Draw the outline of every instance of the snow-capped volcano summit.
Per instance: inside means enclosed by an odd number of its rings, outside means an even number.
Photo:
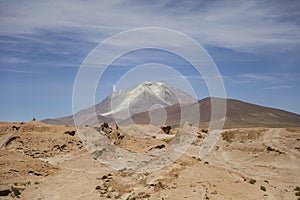
[[[197,101],[193,97],[169,85],[164,82],[151,82],[147,81],[131,89],[125,90],[117,91],[111,94],[104,102],[107,100],[111,102],[111,106],[108,112],[98,112],[98,110],[102,110],[102,102],[96,106],[96,110],[97,114],[104,116],[108,116],[113,114],[120,119],[124,119],[130,117],[131,115],[149,110],[152,106],[157,105],[155,106],[165,107],[179,103],[183,104],[187,104]]]
[[[182,104],[188,104],[198,101],[188,94],[182,91],[171,86],[164,82],[153,82],[147,81],[140,84],[133,88],[125,90],[119,90],[114,92],[103,100],[103,101],[93,107],[82,110],[75,114],[76,121],[80,120],[80,124],[86,124],[90,125],[95,124],[102,121],[111,121],[113,118],[119,120],[127,119],[129,117],[135,114],[147,111],[154,107],[165,107],[179,103]],[[74,124],[73,116],[68,116],[63,118],[51,119],[47,119],[47,123],[64,124]],[[94,110],[96,113],[97,118],[93,117],[95,116]]]

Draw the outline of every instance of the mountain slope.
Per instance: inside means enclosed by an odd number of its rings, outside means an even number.
[[[207,126],[211,118],[211,101],[222,102],[226,101],[227,109],[225,123],[225,128],[236,127],[291,127],[300,126],[300,115],[282,110],[261,106],[240,101],[232,99],[210,98],[210,97],[198,101],[199,110],[200,118],[199,122],[201,126]],[[180,124],[181,116],[181,110],[180,105],[176,104],[165,108],[167,116],[166,124],[178,126]],[[131,117],[134,122],[138,124],[146,124],[150,123],[149,112],[142,112],[144,113],[139,113]],[[185,105],[183,109],[187,112],[193,113],[194,105]],[[152,117],[158,116],[161,112],[160,110],[156,110],[151,112]],[[197,118],[190,117],[188,120],[192,123],[197,123]],[[128,124],[130,120],[127,119],[122,122],[122,124]]]

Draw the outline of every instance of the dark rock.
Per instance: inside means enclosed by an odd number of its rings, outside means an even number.
[[[11,190],[10,189],[6,189],[4,190],[0,190],[0,196],[8,196],[11,192]]]
[[[101,128],[109,128],[109,126],[107,122],[104,122],[101,126]]]
[[[10,137],[7,142],[6,142],[4,146],[6,147],[10,144],[15,140],[21,137],[17,136],[12,136],[14,137]]]
[[[159,145],[153,148],[150,148],[149,151],[153,150],[154,149],[161,149],[165,148],[165,145],[163,144],[161,145]]]
[[[14,125],[13,127],[12,125],[12,130],[14,131],[18,131],[20,127],[18,127]]]
[[[159,145],[154,148],[156,149],[161,149],[165,148],[165,145],[163,144],[161,145]]]
[[[169,126],[162,126],[161,129],[167,134],[169,134],[171,129],[171,126],[167,125]]]
[[[28,174],[31,174],[37,176],[41,176],[43,174],[36,172],[35,172],[31,170],[30,171],[29,169]]]
[[[67,134],[71,136],[74,136],[76,132],[77,131],[66,131],[65,134]]]

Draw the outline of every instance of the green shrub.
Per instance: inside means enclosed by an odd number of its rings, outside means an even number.
[[[256,180],[254,179],[250,179],[249,182],[251,184],[255,184],[256,182]]]
[[[97,190],[100,190],[101,187],[98,185],[98,187],[97,185],[95,189]]]
[[[260,186],[260,188],[262,191],[266,191],[266,187],[262,186]]]
[[[267,150],[268,152],[272,151],[276,152],[280,154],[284,154],[285,153],[277,149],[273,148],[269,146],[268,145]]]
[[[101,179],[105,179],[109,178],[105,175],[101,177],[103,178]]]
[[[203,134],[204,133],[208,133],[208,130],[206,129],[202,129]]]
[[[272,147],[268,146],[267,149],[267,151],[274,151],[274,149]]]
[[[12,192],[13,192],[15,196],[19,198],[19,195],[21,195],[21,193],[18,188],[12,187]]]

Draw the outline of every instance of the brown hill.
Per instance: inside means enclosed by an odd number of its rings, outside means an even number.
[[[213,100],[218,105],[226,103],[227,107],[225,124],[225,128],[240,127],[300,127],[300,115],[286,111],[257,105],[244,102],[238,100],[230,99],[212,98],[208,97],[199,101],[198,102],[200,117],[200,121],[199,119],[200,126],[207,126],[211,119],[211,106]],[[195,113],[195,105],[186,105],[181,108],[179,104],[177,104],[164,108],[167,116],[166,122],[165,124],[176,126],[180,125],[181,115],[181,110],[184,110],[184,112]],[[134,122],[138,124],[148,124],[152,122],[149,116],[149,112],[144,112],[131,116],[131,118]],[[195,117],[191,114],[186,121],[193,123],[197,122],[197,117]],[[157,110],[151,112],[152,118],[161,114],[161,110],[157,109]],[[122,124],[129,124],[131,120],[127,119],[122,122]]]

